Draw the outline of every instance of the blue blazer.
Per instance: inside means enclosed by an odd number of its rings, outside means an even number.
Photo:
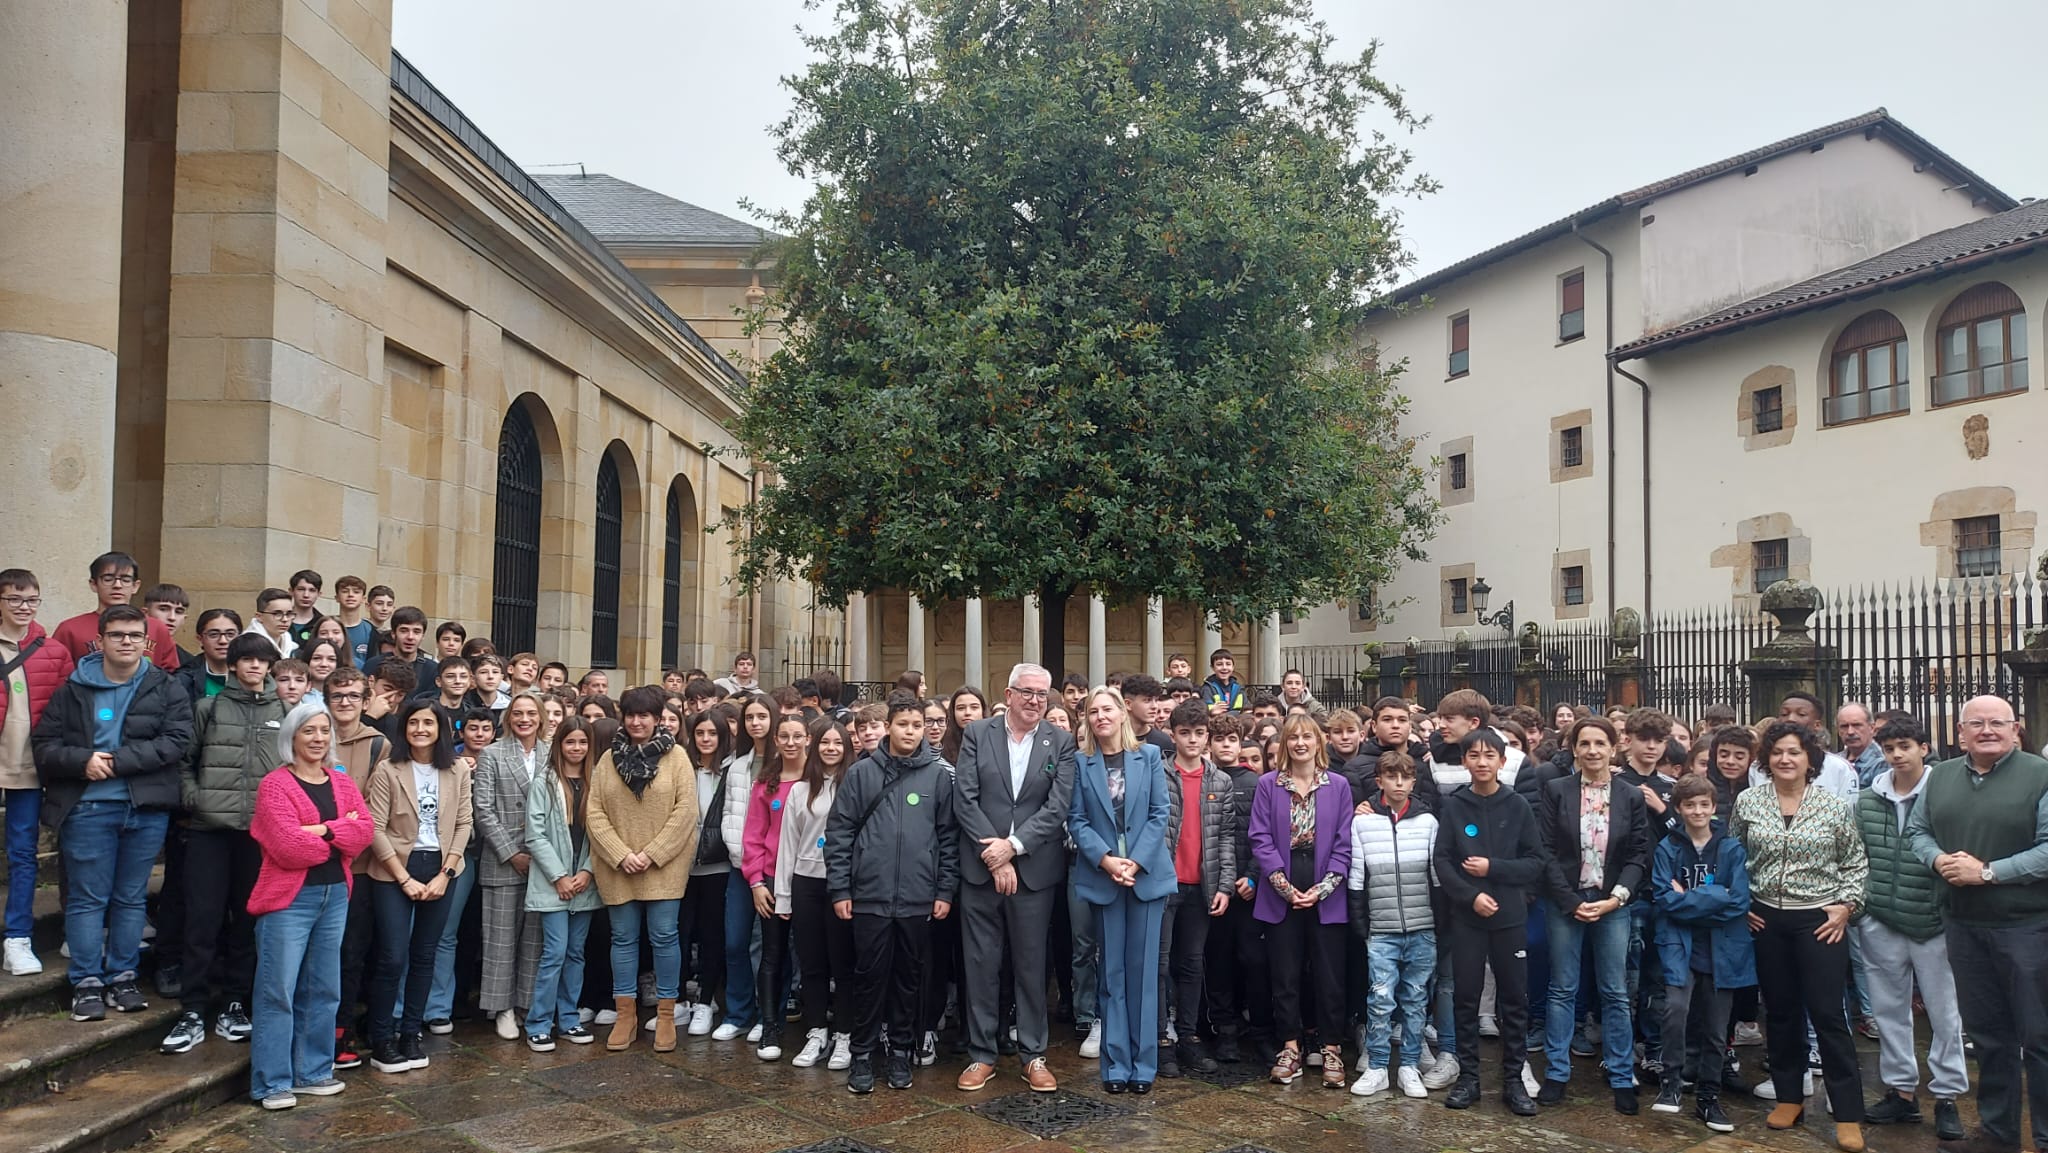
[[[1170,786],[1158,748],[1142,741],[1124,754],[1126,774],[1124,852],[1119,854],[1116,807],[1109,794],[1106,763],[1100,754],[1077,753],[1077,769],[1069,822],[1070,833],[1079,850],[1072,878],[1075,891],[1091,905],[1109,905],[1126,889],[1105,874],[1098,863],[1104,855],[1123,855],[1137,862],[1139,869],[1133,895],[1142,902],[1160,899],[1177,891],[1178,882],[1167,837],[1171,801]]]

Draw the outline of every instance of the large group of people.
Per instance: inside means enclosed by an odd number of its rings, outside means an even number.
[[[1502,1101],[1524,1117],[1566,1101],[1576,1060],[1595,1059],[1618,1112],[1684,1113],[1714,1132],[1734,1131],[1721,1098],[1742,1091],[1772,1102],[1767,1127],[1801,1126],[1818,1079],[1840,1149],[1863,1149],[1862,1125],[1922,1121],[1916,1007],[1925,1014],[1935,1137],[1956,1153],[2018,1150],[2022,1100],[2048,1110],[2048,978],[2028,958],[2048,943],[2048,761],[2025,751],[2011,704],[1985,696],[1964,707],[1952,759],[1932,764],[1932,735],[1913,715],[1843,704],[1831,730],[1819,699],[1799,692],[1754,725],[1719,705],[1684,721],[1656,710],[1502,707],[1465,688],[1425,707],[1390,696],[1363,712],[1325,708],[1292,670],[1270,697],[1243,686],[1225,649],[1196,684],[1187,658],[1100,685],[1019,663],[995,703],[971,685],[937,698],[914,670],[880,701],[849,701],[831,672],[764,692],[750,653],[717,680],[688,669],[612,694],[611,671],[569,669],[441,625],[355,576],[336,581],[331,614],[314,571],[260,594],[247,624],[229,607],[199,612],[194,652],[175,647],[189,602],[172,584],[141,591],[134,560],[112,552],[91,566],[98,609],[43,631],[36,575],[0,570],[0,760],[9,866],[5,971],[40,972],[30,933],[39,822],[57,833],[73,1019],[144,1010],[144,951],[154,953],[154,993],[181,1002],[166,1055],[220,1040],[251,1045],[251,1098],[270,1110],[344,1090],[338,1069],[405,1075],[471,1006],[508,1041],[675,1049],[682,1034],[752,1045],[759,1059],[843,1071],[851,1092],[909,1088],[957,1024],[960,1092],[982,1091],[1009,1060],[1031,1091],[1054,1092],[1052,1022],[1069,1021],[1109,1093],[1149,1094],[1156,1081],[1270,1056],[1269,1079],[1472,1106],[1481,1098],[1481,1037],[1498,1037]],[[1958,1109],[1975,1049],[1980,1130],[1966,1137]],[[1769,1075],[1746,1081],[1738,1051],[1761,1044]],[[1874,1102],[1855,1040],[1877,1041]]]

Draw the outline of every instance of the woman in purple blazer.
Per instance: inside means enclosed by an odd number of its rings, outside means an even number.
[[[1275,1083],[1292,1083],[1303,1071],[1301,1000],[1305,969],[1314,981],[1324,1088],[1343,1089],[1346,1084],[1341,1048],[1346,1000],[1344,986],[1347,895],[1343,882],[1349,871],[1352,800],[1348,782],[1329,773],[1327,748],[1320,727],[1308,715],[1292,714],[1280,730],[1281,764],[1260,778],[1253,799],[1248,832],[1254,866],[1254,918],[1273,927],[1267,932],[1275,1035],[1282,1043],[1269,1076]]]

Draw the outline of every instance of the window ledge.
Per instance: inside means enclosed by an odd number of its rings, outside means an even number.
[[[1583,333],[1579,336],[1558,340],[1553,347],[1563,347],[1567,345],[1581,343],[1586,339]]]
[[[1446,382],[1462,379],[1470,376],[1469,369],[1467,372],[1451,374],[1444,378]]]
[[[2013,396],[2026,395],[2031,389],[2024,388],[2008,390],[1939,403],[1934,403],[1930,397],[1929,407],[1930,411],[1952,409],[1971,404],[1991,401]]]
[[[1822,430],[1828,430],[1855,427],[1911,416],[1914,411],[1909,408],[1895,412],[1857,418],[1850,420],[1822,424]]]

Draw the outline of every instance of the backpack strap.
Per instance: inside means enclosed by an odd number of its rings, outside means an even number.
[[[47,642],[47,633],[19,648],[15,657],[11,660],[0,663],[0,681],[8,678],[42,647]]]

